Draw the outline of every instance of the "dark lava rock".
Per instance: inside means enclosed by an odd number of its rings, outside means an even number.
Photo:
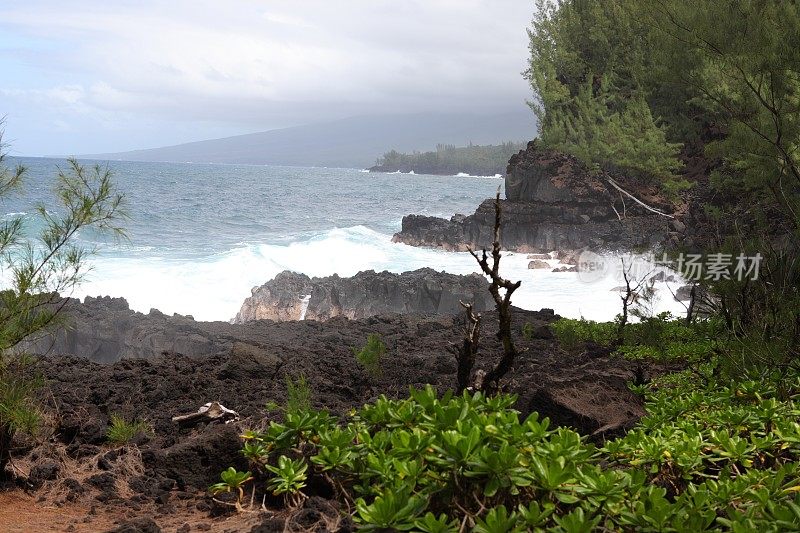
[[[548,269],[550,268],[550,264],[543,260],[541,260],[535,259],[537,260],[533,260],[528,263],[528,269]]]
[[[38,354],[56,353],[77,355],[104,363],[113,362],[126,357],[146,358],[159,356],[162,352],[173,352],[197,355],[210,355],[230,346],[228,339],[215,338],[201,333],[200,329],[194,320],[178,315],[170,317],[158,312],[152,312],[147,315],[130,310],[127,301],[121,298],[102,297],[98,298],[86,297],[84,303],[70,298],[64,308],[63,316],[67,318],[66,327],[53,334],[22,344],[27,353]]]
[[[685,285],[680,287],[676,290],[674,298],[678,301],[691,301],[691,295],[692,285]]]
[[[59,436],[62,442],[76,446],[83,444],[95,445],[102,444],[106,439],[106,432],[108,425],[108,419],[98,408],[90,404],[73,410],[63,412],[58,431]]]
[[[250,533],[283,533],[286,529],[286,523],[285,519],[276,517],[271,517],[264,520],[262,523],[255,526],[250,530]]]
[[[242,444],[237,428],[230,424],[217,424],[200,428],[197,433],[170,447],[156,452],[150,456],[143,456],[147,467],[157,472],[160,476],[176,480],[180,488],[193,487],[201,490],[218,481],[221,472],[231,466],[243,471],[247,469],[247,464],[240,451]]]
[[[643,400],[629,389],[625,380],[621,378],[608,377],[602,380],[587,377],[561,382],[549,382],[538,388],[523,400],[526,414],[535,411],[542,417],[550,418],[552,426],[570,426],[585,435],[590,435],[605,428],[631,426],[646,414]]]
[[[396,274],[387,272],[363,271],[351,277],[343,278],[336,275],[320,278],[314,278],[288,271],[281,272],[272,280],[259,287],[252,288],[252,296],[246,299],[233,322],[240,323],[259,319],[282,320],[298,320],[303,316],[309,320],[324,320],[339,316],[355,319],[388,313],[449,314],[460,314],[463,310],[458,301],[471,301],[477,313],[492,308],[493,302],[487,290],[488,282],[478,273],[464,276],[435,271],[429,267],[418,270]],[[310,298],[304,303],[305,296]]]
[[[87,479],[87,483],[105,494],[114,494],[116,491],[116,476],[110,472],[101,472],[103,473],[95,474]]]
[[[556,273],[573,272],[578,272],[578,270],[577,266],[562,266],[553,269],[552,272]]]
[[[55,480],[58,476],[60,469],[60,465],[53,461],[46,461],[36,465],[30,470],[30,480],[37,485],[45,481]]]
[[[539,326],[534,326],[529,329],[527,334],[533,339],[541,339],[546,340],[553,339],[554,335],[552,331],[549,326],[545,325],[537,325]]]
[[[67,500],[71,501],[74,500],[85,492],[86,490],[81,484],[78,480],[72,478],[68,478],[61,481],[61,485],[68,491]]]

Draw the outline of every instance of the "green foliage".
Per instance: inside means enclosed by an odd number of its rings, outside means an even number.
[[[401,153],[394,150],[386,153],[378,159],[373,170],[392,172],[396,171],[435,174],[448,174],[467,173],[473,175],[487,175],[504,174],[509,160],[512,155],[525,148],[525,143],[504,142],[498,145],[492,145],[480,146],[471,144],[466,147],[458,147],[442,144],[437,145],[436,151],[426,152]]]
[[[29,232],[21,216],[6,217],[0,224],[0,268],[5,273],[3,286],[0,290],[0,478],[4,475],[6,462],[10,459],[10,444],[17,431],[33,431],[40,417],[34,397],[42,381],[31,360],[24,356],[24,341],[34,340],[59,325],[60,312],[67,300],[60,295],[69,295],[82,280],[87,269],[86,257],[94,251],[78,247],[74,241],[79,232],[90,229],[120,236],[123,230],[116,224],[124,217],[123,198],[113,187],[111,172],[98,166],[89,170],[74,160],[69,160],[67,169],[58,172],[54,185],[55,205],[35,207],[42,229],[37,233]],[[6,165],[0,120],[0,200],[21,189],[27,170],[21,166],[10,169]]]
[[[266,486],[276,495],[291,495],[299,493],[304,487],[307,478],[306,473],[308,466],[303,459],[292,460],[283,455],[278,458],[277,466],[265,465],[265,469],[275,475]]]
[[[106,431],[106,437],[109,442],[117,445],[121,445],[125,444],[139,434],[152,434],[152,428],[147,422],[139,420],[129,421],[125,417],[118,415],[111,415],[110,420],[111,423]]]
[[[639,322],[627,324],[621,344],[618,338],[618,323],[612,322],[601,323],[585,320],[561,319],[550,325],[562,348],[570,352],[580,351],[589,342],[608,347],[614,347],[618,353],[628,358],[662,361],[679,361],[691,363],[706,361],[726,343],[722,342],[724,327],[721,321],[717,319],[698,320],[689,325],[665,312],[658,315],[642,318]]]
[[[217,495],[236,491],[238,496],[237,503],[238,505],[244,497],[243,485],[253,479],[250,472],[239,472],[234,467],[230,467],[220,474],[221,482],[212,485],[208,488],[212,495]]]
[[[43,381],[32,359],[22,355],[14,357],[0,357],[0,427],[4,427],[9,436],[18,431],[32,433],[38,426],[41,417],[34,400],[36,391],[41,387]]]
[[[382,359],[386,352],[386,347],[379,334],[370,334],[365,345],[359,350],[353,347],[353,352],[358,362],[371,377],[378,377],[382,374],[381,363]]]
[[[674,196],[689,184],[670,178],[678,167],[675,152],[682,145],[706,144],[707,156],[721,160],[711,182],[721,191],[731,193],[730,202],[743,212],[769,214],[769,207],[780,209],[785,223],[799,229],[800,181],[800,74],[800,6],[795,2],[754,2],[746,0],[709,4],[680,0],[538,0],[536,15],[530,30],[530,63],[526,73],[535,95],[533,107],[540,120],[540,132],[543,143],[574,154],[587,162],[602,167],[617,167],[664,178],[665,190]]]
[[[776,371],[788,372],[800,362],[800,253],[796,246],[800,233],[795,231],[788,234],[793,237],[792,244],[775,246],[767,238],[737,235],[721,250],[733,257],[733,265],[728,272],[730,279],[722,279],[715,281],[704,281],[698,289],[701,294],[708,292],[716,297],[709,305],[724,326],[722,333],[724,343],[719,353],[720,370],[731,376],[754,371],[770,374]],[[757,277],[751,274],[740,277],[735,272],[738,254],[750,257],[761,256]]]
[[[562,347],[568,351],[574,351],[582,347],[584,343],[590,341],[602,345],[610,345],[616,337],[616,333],[617,329],[615,324],[606,322],[600,323],[590,320],[562,318],[550,325],[551,329]]]
[[[529,32],[531,57],[529,67],[525,74],[535,92],[536,100],[532,105],[539,119],[541,139],[544,145],[572,154],[597,168],[621,168],[657,178],[675,188],[674,173],[681,167],[676,155],[682,144],[668,141],[666,129],[653,114],[647,99],[650,95],[648,64],[653,57],[651,30],[640,25],[630,15],[635,6],[632,0],[590,1],[575,2],[538,0],[537,15]]]
[[[597,88],[591,80],[580,88],[577,94],[559,103],[548,116],[547,127],[542,129],[541,138],[544,145],[573,155],[598,169],[610,169],[616,167],[659,178],[673,190],[681,189],[675,182],[674,173],[681,167],[676,156],[681,144],[667,142],[665,132],[657,126],[643,97],[632,98],[622,109],[615,110],[610,100],[617,91],[602,77]]]
[[[512,408],[515,397],[447,393],[440,398],[432,388],[412,390],[407,400],[380,398],[341,422],[325,413],[313,412],[292,414],[282,423],[272,422],[265,432],[248,432],[246,442],[262,446],[258,465],[275,465],[256,469],[274,476],[268,486],[290,487],[289,480],[317,476],[331,481],[341,497],[355,502],[354,518],[364,530],[456,531],[464,521],[474,531],[558,530],[563,531],[624,530],[673,531],[798,529],[800,514],[795,513],[800,487],[800,408],[793,398],[800,398],[800,374],[781,384],[758,376],[743,376],[741,382],[719,380],[710,361],[690,371],[664,377],[645,388],[648,414],[628,435],[597,448],[567,428],[552,429],[534,413],[524,420]],[[780,388],[788,389],[788,399],[780,400]],[[295,491],[303,487],[295,480]]]
[[[755,2],[739,0],[725,4],[698,5],[682,0],[653,0],[639,3],[644,23],[653,26],[661,37],[659,60],[664,65],[662,78],[665,83],[691,88],[691,104],[706,122],[719,124],[725,133],[708,148],[709,154],[722,158],[724,164],[717,170],[714,181],[718,187],[735,193],[751,211],[767,202],[779,208],[796,229],[800,226],[797,216],[798,198],[797,185],[800,181],[800,154],[797,149],[800,139],[800,41],[797,30],[800,21],[800,6],[795,2]]]
[[[294,379],[287,375],[285,381],[287,393],[287,397],[285,411],[295,413],[302,411],[308,411],[311,407],[311,389],[305,376],[301,374],[298,378]]]

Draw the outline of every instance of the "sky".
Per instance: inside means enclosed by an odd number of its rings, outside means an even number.
[[[526,30],[534,13],[531,0],[214,0],[0,0],[0,116],[6,115],[5,140],[12,155],[73,155],[154,147],[324,121],[356,115],[410,113],[434,111],[492,113],[519,109],[523,113],[531,91],[522,76],[528,52]]]

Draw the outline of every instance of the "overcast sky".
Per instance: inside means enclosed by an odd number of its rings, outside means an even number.
[[[532,0],[281,0],[277,1],[237,0],[1,0],[0,5],[0,115],[7,114],[6,141],[12,142],[12,154],[61,155],[136,149],[251,132],[360,114],[450,111],[497,112],[517,109],[525,114],[529,88],[519,73],[525,68],[527,52],[526,30],[533,15]]]

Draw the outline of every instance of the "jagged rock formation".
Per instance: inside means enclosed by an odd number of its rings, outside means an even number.
[[[29,341],[22,347],[32,354],[54,353],[79,355],[96,362],[107,363],[126,358],[150,358],[165,352],[176,352],[197,356],[210,355],[229,348],[233,345],[233,339],[210,333],[192,318],[179,315],[168,316],[154,309],[147,314],[132,311],[124,298],[99,297],[87,297],[83,303],[71,298],[64,309],[65,327],[53,334]]]
[[[605,179],[609,174],[595,175],[574,157],[539,148],[534,140],[527,148],[512,157],[508,166],[505,181],[506,199],[502,201],[503,213],[502,248],[520,252],[549,252],[553,250],[577,250],[586,248],[603,251],[629,250],[655,247],[669,238],[677,238],[667,218],[648,211],[620,193]],[[394,236],[393,241],[418,246],[428,246],[460,251],[471,248],[488,248],[491,244],[494,215],[493,200],[489,199],[481,204],[473,215],[456,215],[449,220],[429,216],[409,215],[403,218],[401,231]],[[667,212],[671,207],[659,195],[656,189],[637,182],[633,179],[614,175],[613,179],[650,206]]]
[[[338,316],[354,319],[386,313],[457,314],[463,312],[459,301],[472,302],[475,310],[480,312],[493,308],[494,304],[487,290],[488,283],[482,276],[475,274],[464,276],[449,274],[428,268],[397,274],[387,272],[363,271],[350,278],[343,278],[336,275],[320,278],[310,278],[306,275],[287,271],[281,272],[272,280],[252,290],[252,296],[245,300],[240,311],[234,319],[234,324],[263,319],[283,321],[304,319],[325,320]]]

